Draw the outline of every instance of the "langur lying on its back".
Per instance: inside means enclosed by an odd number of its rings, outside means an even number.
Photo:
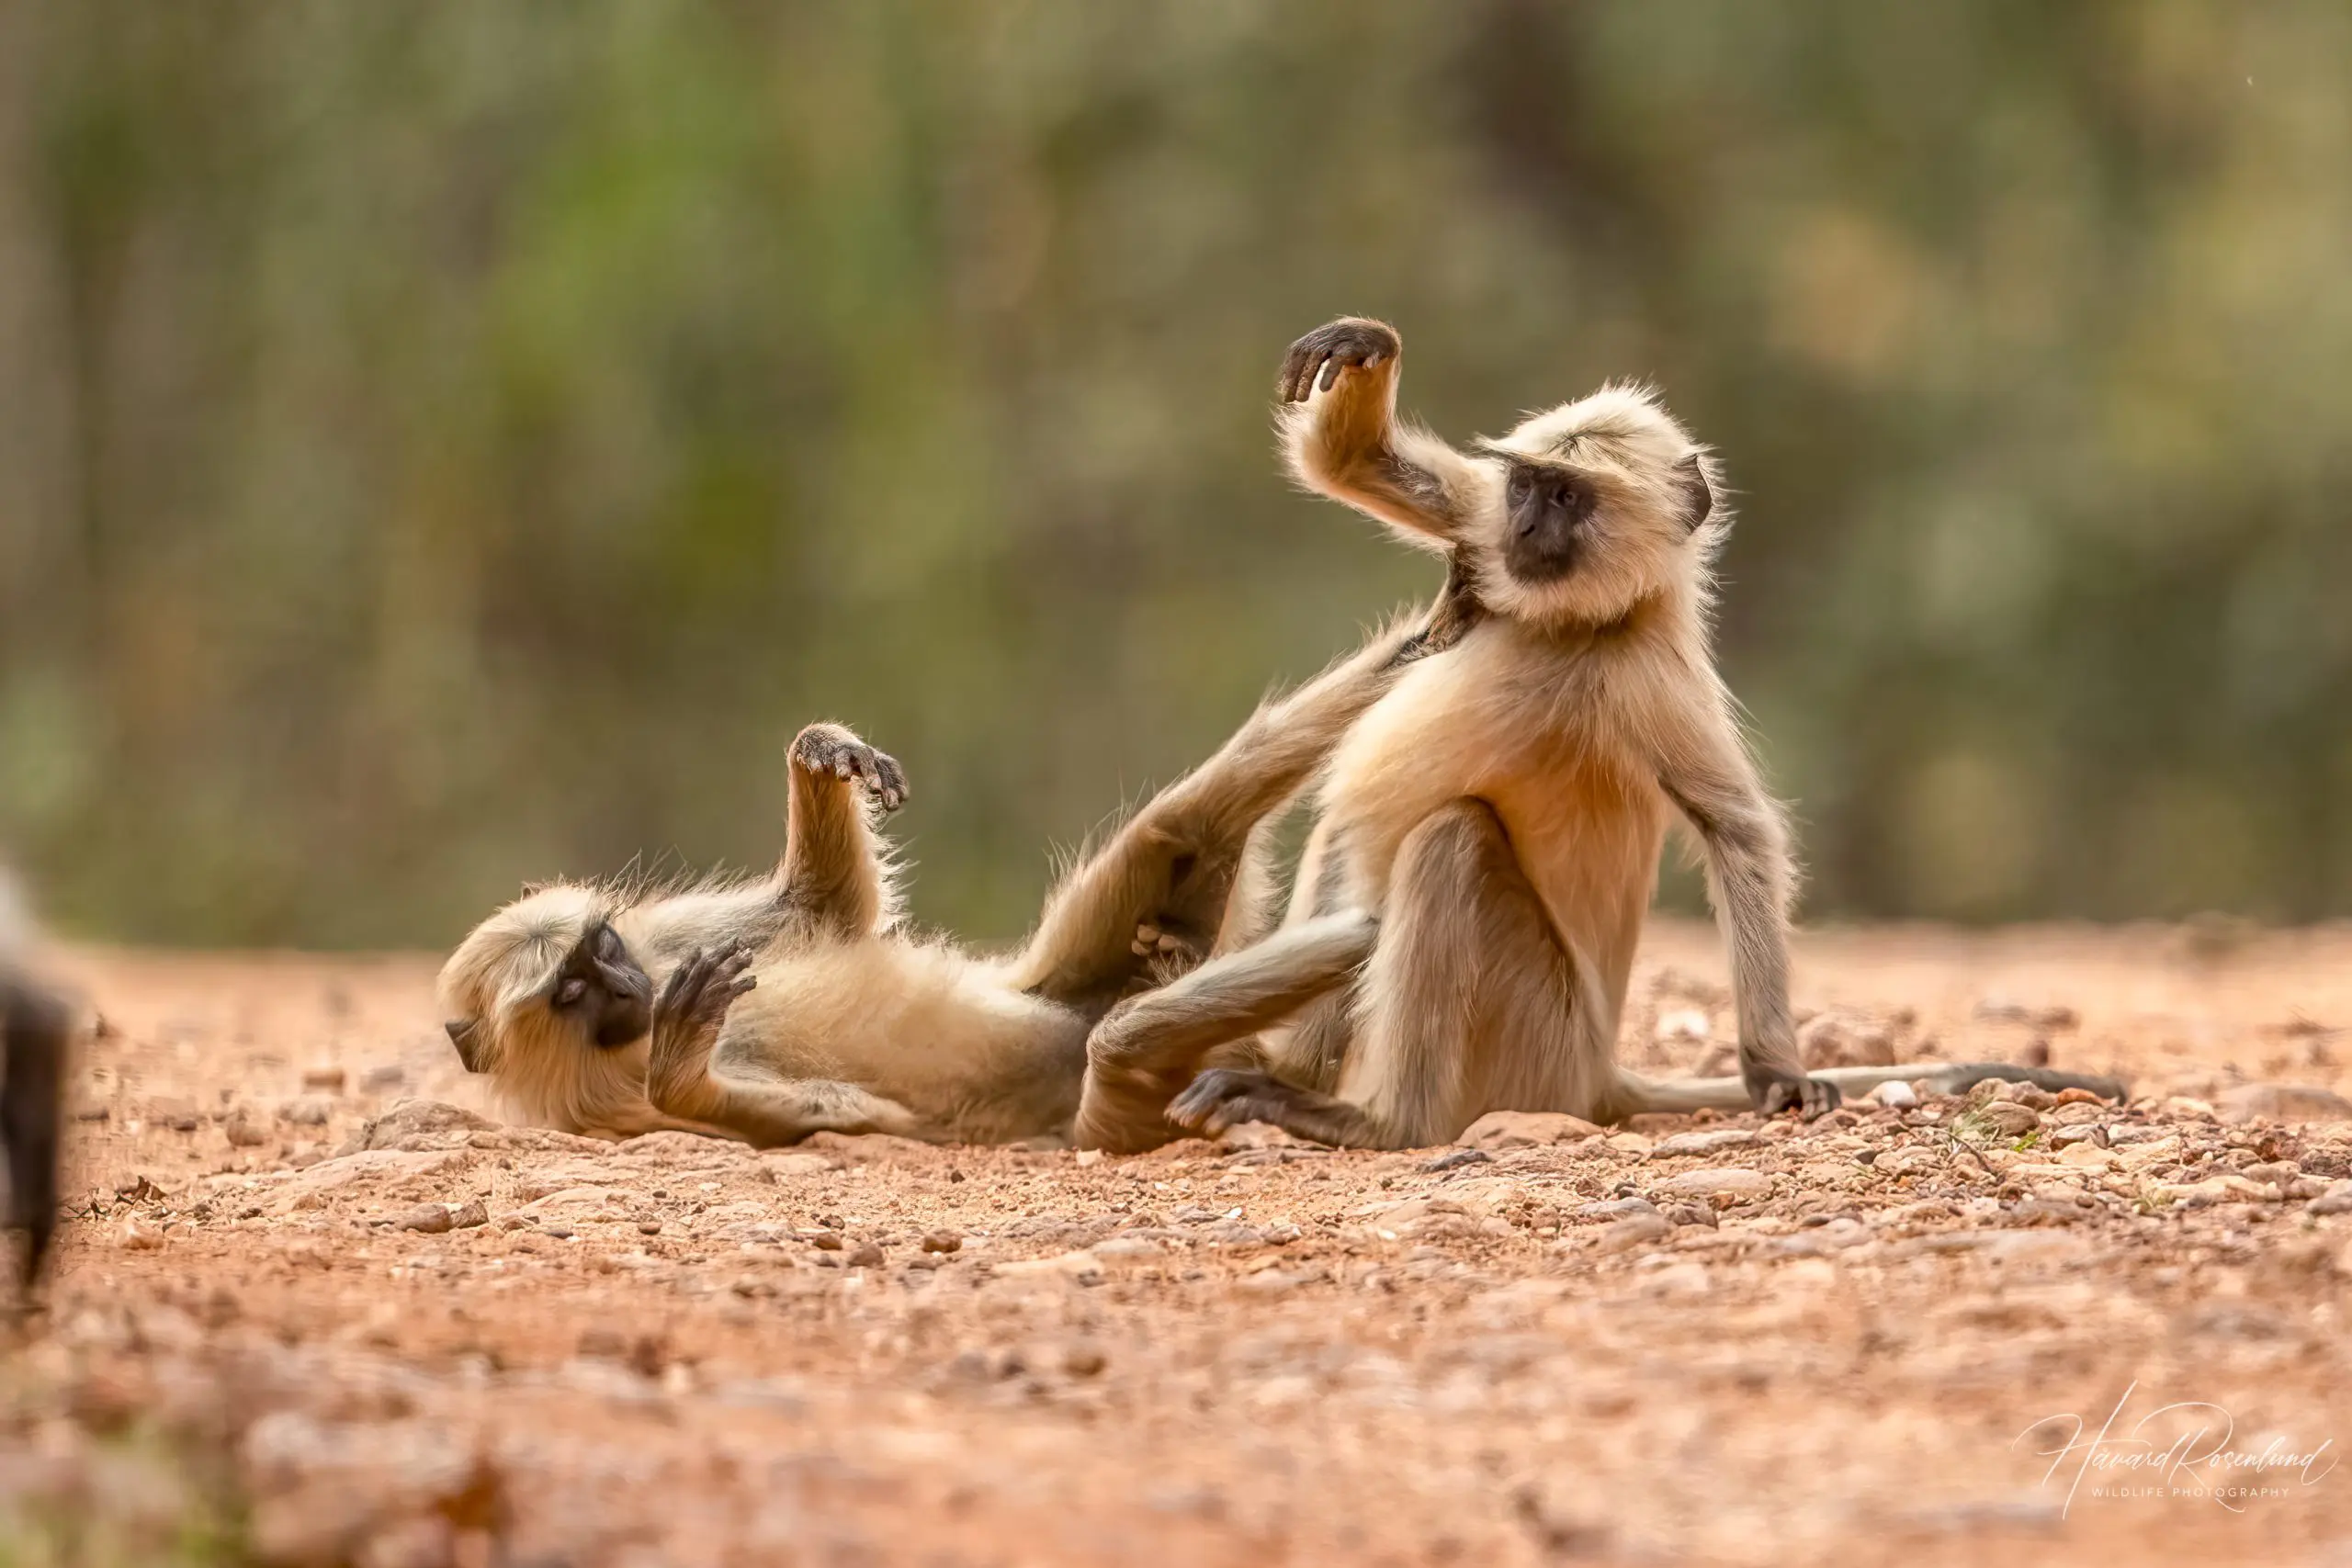
[[[811,726],[793,742],[785,855],[773,875],[737,885],[642,897],[594,883],[563,883],[528,894],[480,925],[447,961],[439,981],[451,1040],[469,1069],[488,1074],[521,1112],[546,1125],[614,1138],[670,1127],[776,1145],[821,1129],[986,1143],[1068,1136],[1080,1099],[1088,1032],[1123,997],[1250,937],[1265,818],[1301,790],[1340,735],[1412,664],[1462,633],[1466,612],[1442,600],[1422,630],[1390,629],[1295,693],[1264,705],[1205,765],[1157,795],[1054,891],[1035,933],[1016,955],[991,961],[905,934],[876,820],[908,794],[899,765],[836,725]],[[1193,1022],[1227,1032],[1272,1019],[1338,977],[1355,959],[1352,942],[1305,920],[1258,950],[1271,971],[1242,964],[1189,994]],[[1161,1118],[1166,1092],[1098,1096],[1090,1113],[1124,1144],[1177,1135]]]

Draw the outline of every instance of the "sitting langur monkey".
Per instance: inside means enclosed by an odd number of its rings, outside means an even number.
[[[2113,1082],[2000,1066],[1802,1070],[1790,1013],[1787,925],[1794,867],[1782,813],[1763,789],[1710,648],[1711,560],[1727,525],[1713,459],[1645,390],[1616,386],[1544,413],[1466,453],[1395,417],[1401,340],[1385,323],[1347,318],[1294,344],[1280,377],[1282,434],[1294,476],[1428,546],[1449,550],[1484,616],[1452,650],[1410,668],[1340,743],[1321,783],[1318,820],[1302,860],[1290,918],[1330,932],[1353,920],[1362,968],[1257,1045],[1262,1070],[1216,1066],[1193,1078],[1168,1115],[1197,1131],[1262,1119],[1323,1143],[1412,1147],[1448,1141],[1488,1110],[1562,1111],[1606,1123],[1642,1111],[1747,1108],[1820,1114],[1846,1089],[1928,1076],[1951,1086],[1995,1075],[2120,1093]],[[1613,1043],[1669,818],[1679,814],[1705,848],[1712,899],[1729,945],[1738,1029],[1739,1077],[1652,1082],[1616,1065]],[[1097,1032],[1092,1085],[1182,1086],[1222,1038],[1197,1028],[1193,992],[1220,985],[1221,960],[1134,1001]]]
[[[9,1191],[7,1224],[24,1235],[20,1280],[28,1291],[39,1281],[53,1235],[57,1213],[62,1085],[67,1055],[71,1017],[65,1005],[34,978],[26,965],[31,932],[5,874],[0,874],[0,1062],[5,1062],[5,1081],[0,1081],[0,1143],[5,1143]]]
[[[1259,938],[1267,817],[1298,793],[1343,732],[1412,664],[1457,638],[1475,612],[1446,596],[1417,632],[1395,626],[1293,694],[1265,704],[1205,765],[1161,792],[1057,886],[1025,947],[996,962],[902,933],[892,868],[876,823],[908,795],[899,764],[836,725],[812,725],[792,742],[785,854],[769,877],[658,895],[600,884],[563,883],[531,892],[477,927],[447,962],[439,979],[451,1039],[468,1069],[491,1075],[510,1104],[542,1125],[611,1138],[671,1128],[778,1145],[822,1129],[984,1143],[1069,1136],[1080,1093],[1090,1029],[1125,996]],[[1336,982],[1358,958],[1351,922],[1297,922],[1189,995],[1208,1029],[1244,1035]],[[1168,1090],[1111,1096],[1095,1118],[1120,1144],[1147,1145],[1182,1134],[1162,1120]]]

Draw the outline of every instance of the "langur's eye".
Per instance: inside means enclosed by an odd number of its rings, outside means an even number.
[[[1527,496],[1532,486],[1532,479],[1525,469],[1515,469],[1511,472],[1509,483],[1510,499],[1515,503],[1523,501]]]
[[[587,984],[583,978],[577,976],[569,976],[560,981],[554,993],[554,1003],[560,1007],[568,1007],[578,1003],[585,994]]]

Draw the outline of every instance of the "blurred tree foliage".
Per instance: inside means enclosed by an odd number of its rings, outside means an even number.
[[[1348,513],[1287,492],[1270,457],[1269,378],[1289,338],[1343,310],[1385,314],[1408,335],[1408,402],[1457,437],[1618,376],[1650,377],[1722,451],[1744,495],[1728,563],[1724,655],[1804,829],[1814,915],[2166,915],[2214,905],[2289,919],[2352,911],[2352,6],[2018,0],[1544,4],[1532,0],[1036,0],[1024,4],[0,3],[0,825],[68,928],[141,939],[337,944],[444,942],[523,879],[654,859],[760,863],[777,844],[783,741],[809,717],[848,720],[910,764],[919,913],[980,936],[1019,930],[1046,877],[1045,852],[1207,750],[1272,678],[1302,674],[1435,574]]]

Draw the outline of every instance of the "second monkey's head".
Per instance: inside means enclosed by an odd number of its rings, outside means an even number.
[[[1712,458],[1645,389],[1611,384],[1580,400],[1530,417],[1500,439],[1478,442],[1476,450],[1497,468],[1497,482],[1461,539],[1479,596],[1489,608],[1514,619],[1534,623],[1606,624],[1622,619],[1648,599],[1702,593],[1713,548],[1724,525]]]

